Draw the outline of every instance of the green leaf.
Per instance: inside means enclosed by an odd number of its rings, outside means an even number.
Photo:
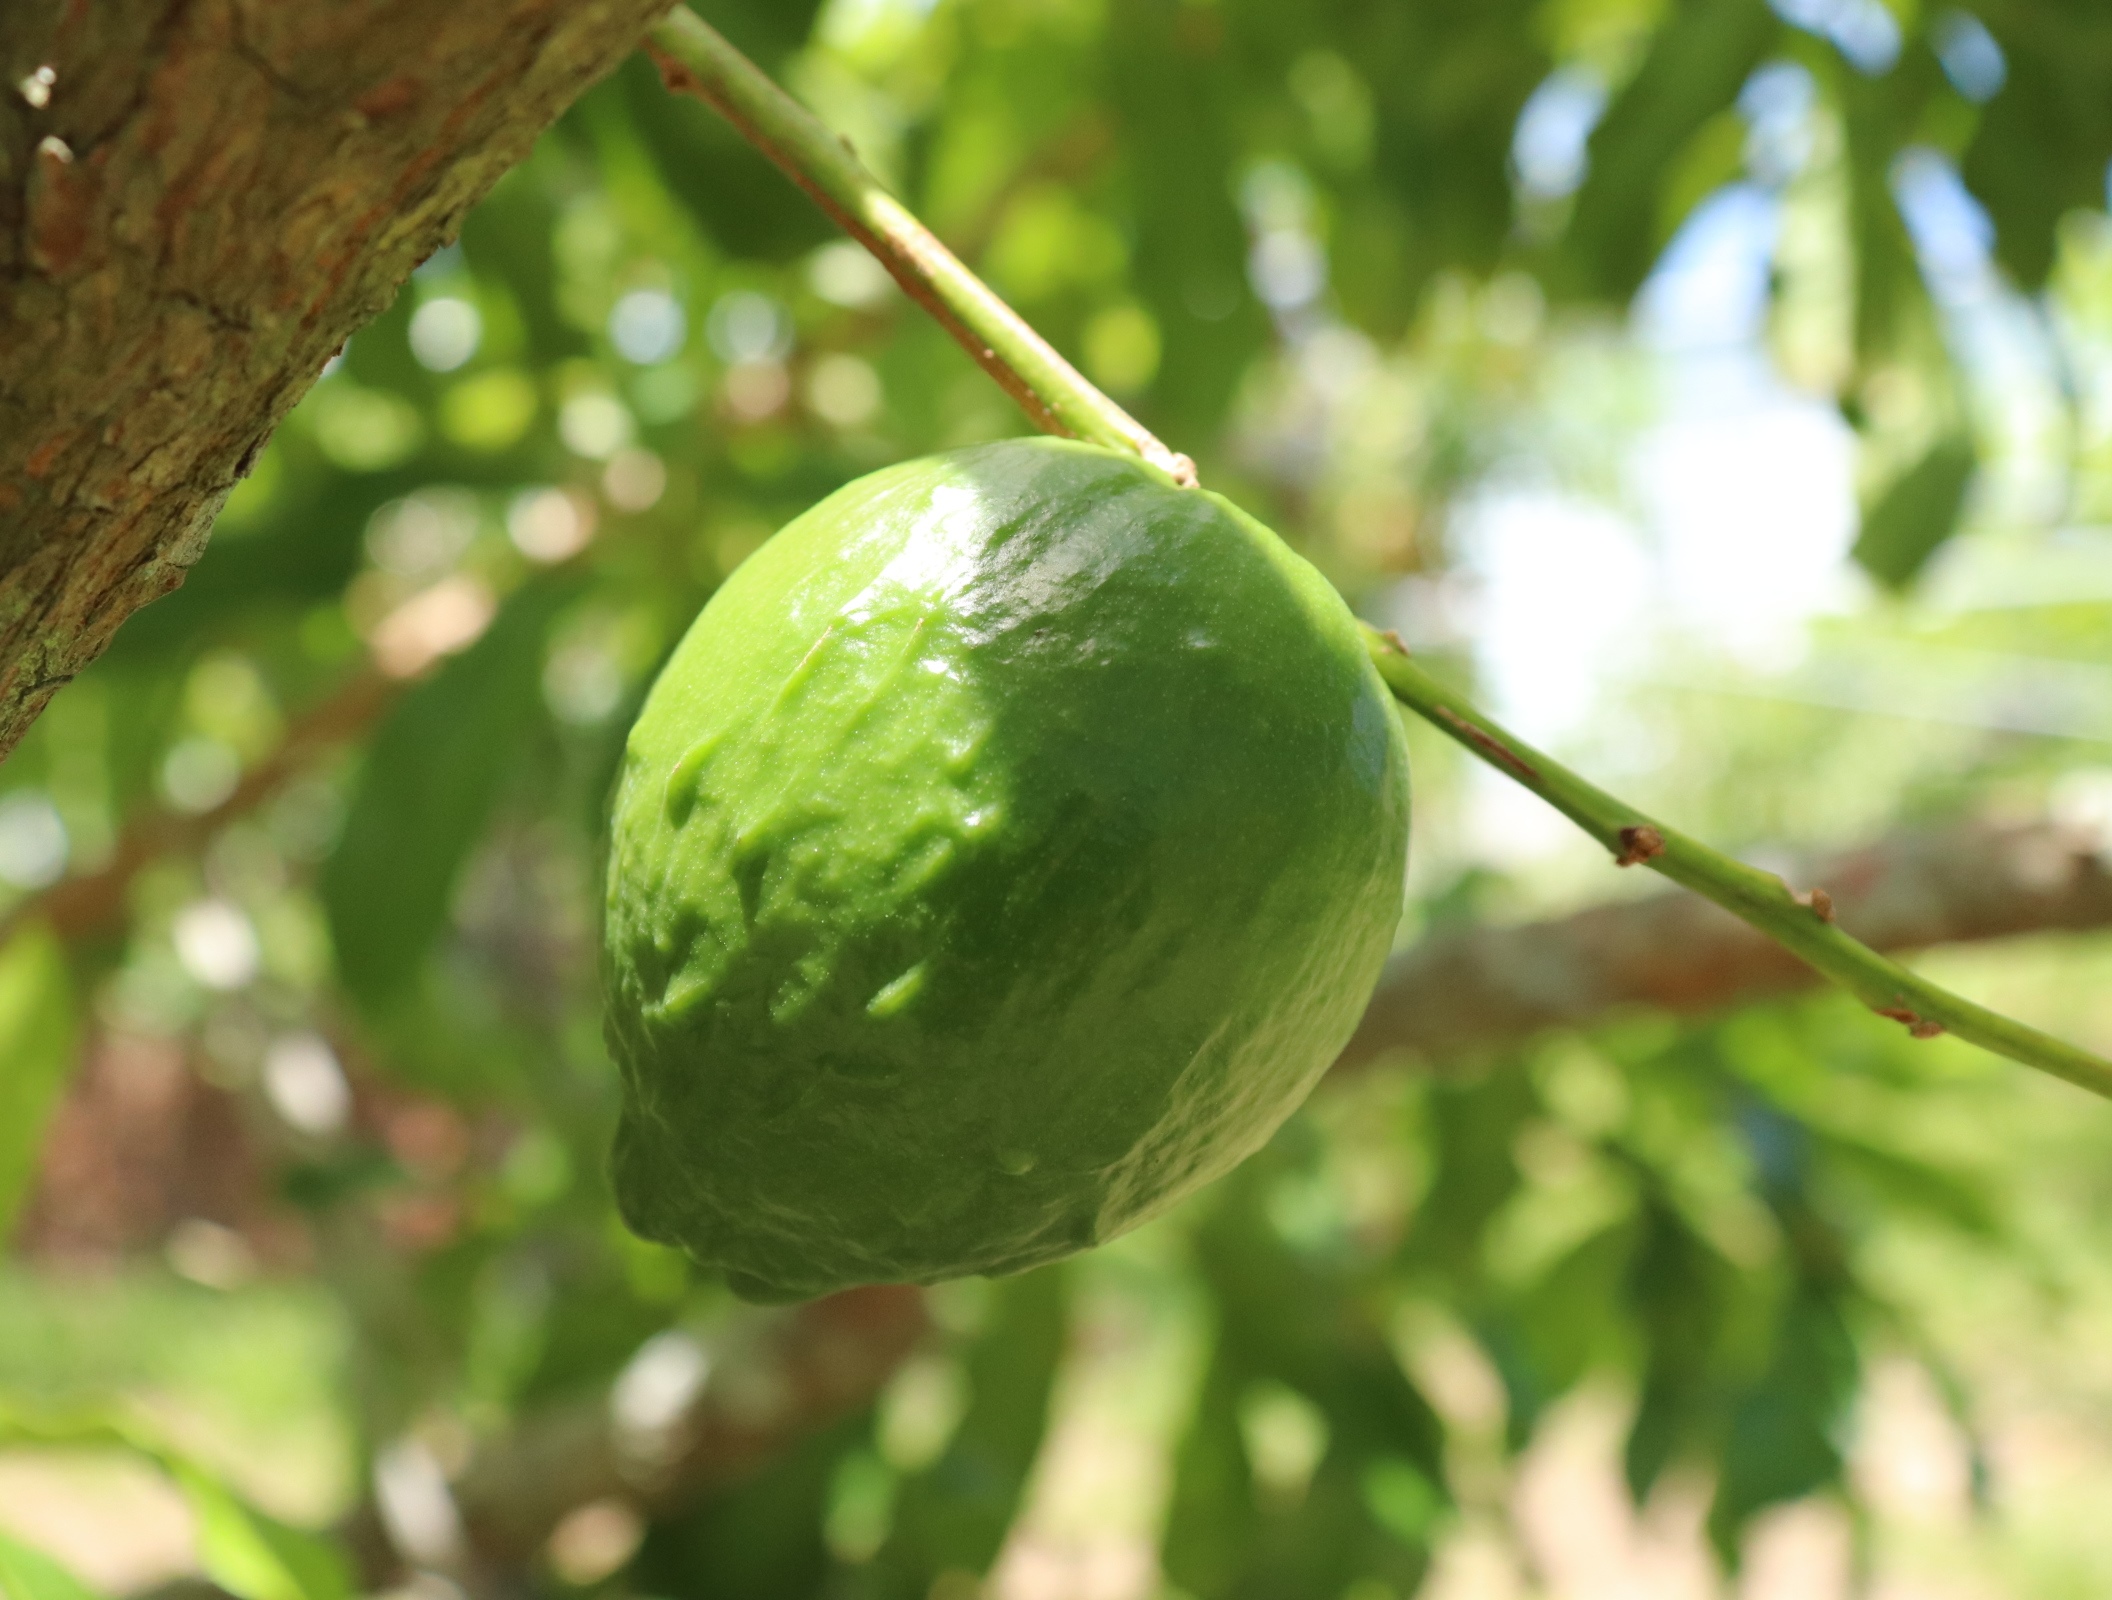
[[[1478,0],[1472,4],[1383,5],[1337,8],[1280,4],[1278,0],[1247,0],[1239,9],[1248,103],[1241,108],[1250,127],[1260,122],[1254,102],[1264,94],[1280,95],[1288,62],[1293,101],[1276,112],[1306,126],[1321,170],[1333,169],[1332,220],[1326,231],[1332,290],[1351,319],[1384,343],[1404,332],[1433,277],[1454,269],[1479,278],[1498,272],[1515,240],[1515,212],[1509,166],[1519,113],[1553,66],[1537,0]],[[1372,116],[1368,173],[1327,154],[1348,108],[1333,104],[1327,76],[1368,86]],[[1316,79],[1312,68],[1329,61],[1340,65]]]
[[[1413,1546],[1430,1545],[1435,1524],[1446,1508],[1446,1496],[1422,1469],[1401,1458],[1380,1456],[1370,1461],[1361,1477],[1362,1498],[1371,1515],[1401,1542]]]
[[[829,1590],[830,1552],[824,1536],[833,1484],[843,1460],[870,1434],[870,1414],[860,1414],[802,1441],[759,1472],[692,1509],[653,1524],[627,1575],[633,1593],[678,1595],[693,1600],[806,1600]]]
[[[0,1533],[0,1600],[100,1600],[99,1596],[52,1559]]]
[[[2112,18],[2100,0],[2009,0],[1984,8],[1985,20],[2006,56],[2007,82],[1989,103],[1961,165],[1963,180],[1989,211],[1996,228],[1996,256],[2027,290],[2043,286],[2055,260],[2056,224],[2067,211],[2104,206],[2106,162],[2112,159],[2112,98],[2104,89],[2112,77]]]
[[[1530,1080],[1513,1066],[1457,1083],[1440,1081],[1431,1088],[1429,1110],[1438,1169],[1416,1214],[1407,1249],[1412,1256],[1465,1278],[1475,1272],[1486,1227],[1518,1190],[1520,1178],[1513,1154],[1520,1131],[1538,1109]]]
[[[485,827],[520,744],[538,712],[544,641],[554,615],[575,591],[572,581],[549,576],[516,593],[481,640],[408,695],[374,740],[338,846],[323,868],[322,891],[341,976],[353,995],[372,1006],[394,999],[409,987],[446,922],[455,880]]]
[[[5,1241],[35,1173],[42,1136],[74,1058],[75,1028],[71,986],[62,948],[49,929],[40,924],[23,929],[0,954],[0,1241]]]
[[[1047,1426],[1049,1400],[1062,1357],[1067,1321],[1067,1278],[1061,1267],[1046,1267],[995,1284],[989,1317],[966,1361],[970,1404],[946,1449],[928,1470],[903,1484],[892,1537],[875,1562],[886,1578],[885,1594],[922,1598],[945,1572],[983,1574],[995,1559],[1017,1511]]]
[[[1865,371],[1882,361],[1911,354],[1944,359],[1934,309],[1922,278],[1913,243],[1894,197],[1893,176],[1902,151],[1920,139],[1928,105],[1941,83],[1933,58],[1925,52],[1911,52],[1894,71],[1874,78],[1835,66],[1833,76],[1841,104],[1851,233],[1855,265],[1854,335],[1857,359]]]
[[[1269,1600],[1284,1594],[1339,1594],[1359,1579],[1375,1579],[1406,1595],[1421,1583],[1439,1517],[1444,1513],[1442,1425],[1405,1375],[1373,1314],[1383,1257],[1360,1266],[1327,1247],[1292,1247],[1270,1217],[1271,1180],[1281,1180],[1301,1128],[1295,1123],[1269,1150],[1226,1180],[1196,1244],[1217,1319],[1217,1346],[1193,1422],[1180,1448],[1165,1550],[1167,1575],[1189,1591],[1229,1600]],[[1282,1484],[1257,1483],[1259,1463],[1249,1459],[1243,1407],[1271,1391],[1288,1392],[1324,1426],[1321,1454],[1303,1491],[1287,1497]]]
[[[1627,1287],[1630,1314],[1641,1336],[1644,1360],[1639,1403],[1624,1450],[1624,1465],[1632,1496],[1640,1504],[1665,1469],[1682,1456],[1712,1457],[1718,1448],[1734,1390],[1750,1371],[1741,1360],[1736,1335],[1747,1302],[1764,1290],[1697,1236],[1665,1195],[1651,1192],[1643,1209]]]
[[[1827,1293],[1807,1285],[1793,1300],[1782,1319],[1775,1358],[1766,1375],[1739,1398],[1721,1459],[1718,1491],[1709,1522],[1712,1534],[1727,1559],[1735,1555],[1738,1534],[1756,1512],[1838,1483],[1842,1474],[1848,1420],[1860,1379],[1860,1360],[1839,1303]]]
[[[1241,1570],[1250,1564],[1258,1530],[1254,1515],[1255,1485],[1242,1438],[1238,1407],[1242,1385],[1238,1371],[1221,1350],[1207,1372],[1190,1424],[1176,1454],[1173,1490],[1161,1555],[1168,1577],[1188,1591],[1200,1595],[1228,1594]]]
[[[1234,198],[1233,166],[1243,154],[1236,131],[1248,106],[1244,86],[1222,61],[1223,12],[1160,0],[1130,0],[1111,9],[1104,45],[1109,101],[1122,126],[1135,235],[1134,282],[1149,304],[1163,336],[1163,357],[1150,393],[1155,419],[1169,437],[1204,438],[1214,431],[1249,361],[1267,340],[1268,319],[1247,288],[1242,268],[1249,244]]]
[[[1855,561],[1885,586],[1898,592],[1909,587],[1938,549],[1956,532],[1978,458],[1971,437],[1958,433],[1940,440],[1884,490],[1865,516],[1862,531],[1852,551]]]
[[[1504,1381],[1508,1402],[1507,1433],[1513,1448],[1523,1449],[1546,1409],[1581,1383],[1598,1363],[1612,1363],[1621,1341],[1617,1315],[1636,1243],[1637,1228],[1625,1219],[1583,1239],[1498,1316],[1486,1319],[1477,1331]]]
[[[130,1451],[158,1466],[174,1483],[191,1511],[200,1566],[211,1580],[239,1600],[348,1600],[353,1591],[351,1570],[341,1551],[325,1538],[285,1526],[249,1505],[212,1471],[170,1443],[149,1426],[99,1410],[43,1415],[19,1413],[0,1403],[0,1442],[31,1446]],[[5,1577],[5,1549],[0,1547],[0,1579]],[[54,1591],[57,1600],[70,1600],[64,1592]],[[3,1600],[23,1600],[10,1593]]]
[[[1999,1246],[2010,1243],[2008,1230],[1992,1196],[1979,1184],[1927,1162],[1863,1141],[1830,1134],[1823,1139],[1823,1149],[1831,1162],[1869,1185],[1891,1211],[1922,1214],[1980,1242]]]
[[[192,1512],[201,1567],[217,1585],[243,1600],[347,1600],[352,1592],[351,1576],[340,1553],[322,1539],[282,1525],[246,1504],[217,1479],[190,1461],[164,1454],[163,1463],[176,1482]]]
[[[1763,0],[1686,0],[1656,34],[1640,69],[1612,104],[1589,144],[1589,166],[1564,244],[1576,285],[1584,293],[1624,300],[1638,288],[1653,266],[1667,228],[1675,228],[1698,195],[1670,193],[1682,162],[1693,160],[1690,147],[1708,124],[1735,104],[1739,90],[1779,37],[1780,24]]]
[[[1736,180],[1744,170],[1748,129],[1745,119],[1734,107],[1723,110],[1703,124],[1668,165],[1660,181],[1652,238],[1653,254],[1669,243],[1687,217],[1713,193]]]

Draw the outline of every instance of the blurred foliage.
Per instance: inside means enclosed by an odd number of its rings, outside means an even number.
[[[80,1418],[46,1421],[0,1415],[0,1442],[37,1447],[108,1447],[143,1457],[167,1475],[189,1509],[200,1572],[221,1590],[241,1600],[341,1600],[352,1592],[348,1563],[329,1541],[287,1526],[257,1510],[226,1485],[220,1474],[136,1423]],[[52,1574],[39,1573],[29,1581],[51,1583]]]
[[[11,1229],[26,1190],[34,1177],[39,1145],[47,1120],[71,1069],[74,1050],[74,1005],[62,950],[43,928],[32,927],[12,940],[0,957],[0,1058],[9,1064],[0,1082],[0,1178],[0,1233]]]
[[[0,1585],[20,1600],[90,1600],[92,1593],[62,1567],[37,1551],[0,1535]]]
[[[383,714],[187,853],[150,861],[115,916],[57,940],[28,921],[0,954],[0,1224],[44,1157],[0,1298],[0,1390],[27,1420],[88,1408],[116,1446],[160,1461],[197,1515],[199,1569],[241,1600],[326,1600],[349,1583],[327,1539],[404,1459],[445,1468],[636,1376],[657,1335],[687,1330],[734,1392],[761,1323],[680,1258],[622,1234],[601,1175],[616,1086],[600,1043],[593,947],[601,811],[626,725],[659,662],[721,578],[805,505],[880,463],[1019,430],[1002,396],[766,163],[637,60],[591,92],[328,370],[235,495],[189,584],[133,620],[0,771],[0,873],[10,905],[108,865],[140,816],[209,814],[330,696],[379,673]],[[709,17],[806,98],[1019,308],[1155,429],[1371,606],[1435,617],[1417,646],[1463,653],[1473,630],[1444,620],[1476,495],[1523,481],[1622,506],[1621,456],[1662,400],[1620,312],[1728,202],[1769,207],[1765,330],[1780,368],[1855,428],[1867,514],[1854,559],[1909,594],[1983,550],[1994,572],[2040,521],[2112,517],[2111,17],[2094,0],[1980,0],[1960,10],[1856,0],[832,0],[825,6],[726,0]],[[1965,1263],[2031,1310],[2089,1302],[2088,1249],[2111,1213],[2098,1138],[2050,1091],[1818,999],[1683,1028],[1636,1016],[1481,1062],[1399,1062],[1323,1093],[1268,1151],[1165,1223],[1071,1268],[936,1293],[931,1340],[871,1403],[790,1439],[740,1479],[647,1520],[591,1506],[482,1592],[964,1600],[995,1570],[1021,1596],[1079,1515],[1136,1570],[1092,1594],[1406,1600],[1451,1541],[1508,1517],[1502,1485],[1578,1397],[1621,1396],[1627,1487],[1652,1505],[1699,1482],[1716,1550],[1735,1563],[1761,1512],[1789,1501],[1864,1506],[1850,1462],[1873,1369],[1901,1352],[1933,1375],[1968,1438],[1978,1406],[1947,1281]],[[1732,844],[1835,837],[2047,792],[2064,755],[2036,678],[2002,679],[1990,659],[2108,667],[2104,572],[2004,603],[1871,607],[1820,627],[1801,677],[1701,673],[1616,726],[1605,765]],[[1473,790],[1451,752],[1420,742],[1417,929],[1536,903],[1466,842]],[[1990,305],[2041,340],[2060,400],[2020,445],[2015,385],[1974,331]],[[1841,715],[1879,650],[1911,648],[1934,722]],[[65,1571],[0,1535],[0,1587],[14,1600],[76,1600]],[[1148,1461],[1127,1497],[1064,1512],[1077,1483],[1114,1470],[1110,1430]],[[178,1451],[133,1413],[171,1395],[212,1445]],[[1153,1399],[1093,1409],[1102,1367],[1134,1374]],[[276,1418],[318,1469],[251,1447]],[[2016,489],[2019,454],[2057,462],[2033,496]],[[2079,1028],[2102,972],[2060,990]]]

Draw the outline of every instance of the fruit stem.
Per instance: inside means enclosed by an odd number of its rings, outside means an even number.
[[[1133,452],[1183,486],[1196,486],[1193,462],[1165,446],[1078,372],[873,178],[849,147],[685,6],[678,5],[650,31],[646,45],[670,88],[695,94],[721,113],[745,139],[771,158],[888,271],[1046,431]],[[1833,923],[1830,900],[1821,890],[1800,898],[1781,881],[1655,822],[1508,733],[1418,665],[1394,636],[1366,629],[1371,658],[1396,698],[1469,750],[1543,798],[1604,845],[1620,866],[1645,865],[1731,912],[1918,1038],[1947,1032],[2112,1099],[2112,1062],[1956,996],[1854,940]]]
[[[1396,698],[1470,751],[1544,799],[1607,848],[1620,866],[1644,865],[1736,915],[1919,1039],[1948,1032],[2022,1064],[2036,1067],[2104,1097],[2112,1098],[2112,1062],[1957,996],[1855,940],[1833,922],[1830,899],[1821,890],[1799,897],[1777,876],[1747,865],[1649,818],[1510,734],[1416,662],[1395,636],[1365,628],[1371,659]]]
[[[875,256],[910,296],[926,309],[1012,397],[1040,429],[1134,453],[1185,488],[1197,486],[1191,458],[1171,450],[1076,370],[865,169],[853,150],[686,6],[677,5],[650,32],[645,43],[669,88],[695,94],[724,116],[744,138],[777,164],[843,228]]]

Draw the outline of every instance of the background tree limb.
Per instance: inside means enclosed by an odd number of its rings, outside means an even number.
[[[1548,1028],[1586,1025],[1624,1007],[1648,1007],[1680,1016],[1699,1015],[1820,986],[1820,978],[1798,958],[1707,901],[1685,894],[1591,908],[1558,920],[1434,933],[1392,961],[1337,1069],[1354,1068],[1395,1050],[1439,1063],[1512,1045]],[[2043,822],[1895,835],[1816,865],[1791,880],[1824,887],[1843,926],[1880,952],[1900,952],[2042,931],[2098,929],[2112,924],[2112,883],[2098,842]]]
[[[269,7],[250,0],[26,0],[0,8],[0,757],[11,749],[53,693],[97,656],[127,615],[181,583],[227,494],[345,338],[386,306],[415,266],[456,232],[465,213],[579,94],[627,55],[666,0],[502,0],[449,8],[398,0]]]
[[[757,1312],[735,1326],[732,1348],[698,1350],[696,1393],[672,1414],[648,1428],[626,1414],[625,1385],[537,1414],[480,1449],[450,1488],[465,1547],[456,1556],[465,1574],[514,1568],[533,1559],[563,1517],[579,1506],[614,1498],[662,1514],[740,1479],[801,1437],[869,1403],[929,1330],[923,1295],[917,1288],[895,1285],[853,1289],[785,1311]],[[367,1579],[377,1584],[401,1574],[405,1561],[373,1501],[356,1513],[347,1531]]]

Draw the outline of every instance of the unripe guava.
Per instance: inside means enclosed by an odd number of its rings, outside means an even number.
[[[1133,459],[1071,441],[1016,440],[910,462],[851,483],[787,526],[717,591],[663,671],[630,735],[614,806],[606,922],[607,1030],[626,1091],[613,1168],[622,1212],[639,1234],[684,1247],[753,1298],[795,1299],[852,1284],[1015,1272],[1108,1240],[1152,1216],[1255,1151],[1303,1098],[1352,1032],[1401,913],[1408,804],[1404,738],[1349,612],[1324,578],[1264,527],[1215,494],[1176,488]]]

